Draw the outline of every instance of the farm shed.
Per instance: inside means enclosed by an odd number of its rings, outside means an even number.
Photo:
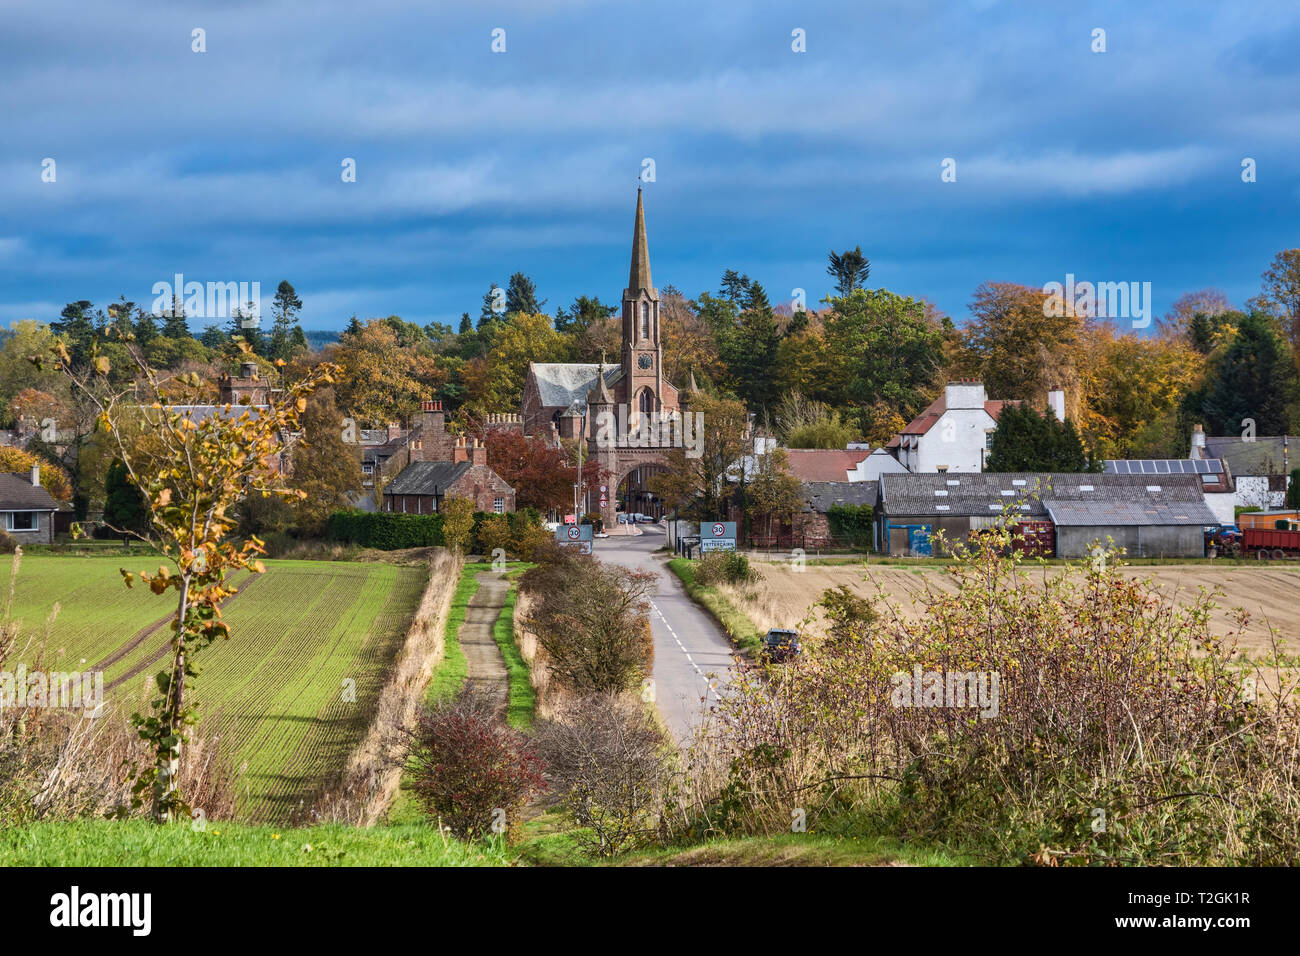
[[[1048,499],[1043,502],[1056,529],[1058,555],[1067,559],[1089,555],[1094,542],[1124,548],[1130,557],[1203,557],[1205,552],[1203,527],[1217,523],[1216,517],[1202,501],[1188,500],[1167,502],[1158,500],[1133,500],[1065,501]]]
[[[965,541],[972,531],[998,523],[1006,513],[1018,525],[1043,529],[1046,521],[1054,527],[1056,556],[1074,559],[1089,554],[1093,540],[1105,542],[1108,536],[1132,555],[1201,556],[1204,552],[1202,527],[1217,524],[1214,514],[1205,503],[1199,474],[1134,475],[1130,474],[1084,474],[984,473],[980,474],[882,476],[878,524],[883,544],[890,555],[921,555],[933,553],[929,538],[941,530],[948,541]]]

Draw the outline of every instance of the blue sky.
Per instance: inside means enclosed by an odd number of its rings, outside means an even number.
[[[516,269],[533,276],[550,312],[582,293],[617,302],[626,277],[637,177],[647,156],[655,161],[656,181],[644,185],[654,281],[694,294],[715,288],[725,268],[750,273],[780,302],[799,286],[813,302],[827,293],[826,251],[860,245],[872,261],[871,285],[930,299],[960,322],[979,281],[1151,281],[1157,316],[1182,292],[1218,285],[1238,304],[1258,291],[1259,276],[1277,250],[1300,245],[1300,11],[1295,3],[822,2],[778,3],[411,2],[238,2],[0,0],[0,321],[53,318],[69,299],[152,301],[151,286],[181,271],[189,281],[260,281],[267,301],[282,277],[298,287],[307,328],[340,328],[353,313],[453,322]],[[1242,158],[1256,159],[1258,182],[1241,182]],[[356,159],[357,182],[340,181],[343,158]],[[941,182],[941,161],[956,159],[957,182]],[[191,52],[192,29],[206,30],[206,53]],[[506,30],[506,53],[492,53],[492,29]],[[1106,30],[1106,53],[1092,53],[1094,27]],[[807,53],[791,51],[793,29],[805,30]],[[45,157],[56,160],[56,182],[40,180]]]

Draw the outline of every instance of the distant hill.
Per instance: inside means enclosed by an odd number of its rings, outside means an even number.
[[[327,345],[337,343],[339,340],[340,332],[336,330],[304,330],[305,336],[310,347],[314,350],[319,350]]]

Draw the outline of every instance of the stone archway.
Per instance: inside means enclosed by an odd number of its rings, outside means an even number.
[[[617,523],[619,492],[626,481],[640,469],[666,470],[668,466],[667,453],[668,449],[658,448],[646,449],[620,449],[610,458],[601,463],[607,477],[601,481],[607,486],[606,505],[600,509],[606,526],[611,527]],[[632,511],[639,510],[633,506]]]

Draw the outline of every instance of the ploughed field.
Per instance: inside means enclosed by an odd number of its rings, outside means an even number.
[[[1246,633],[1238,638],[1239,647],[1253,660],[1264,660],[1272,654],[1267,630],[1270,624],[1285,642],[1284,654],[1300,656],[1300,570],[1280,565],[1228,568],[1199,565],[1137,566],[1124,569],[1131,578],[1150,579],[1179,605],[1190,603],[1201,587],[1222,589],[1210,626],[1217,634],[1224,635],[1233,627],[1226,610],[1240,606],[1251,613],[1251,621]],[[808,564],[798,573],[789,564],[752,564],[761,578],[743,594],[731,587],[723,588],[730,598],[762,630],[772,627],[793,627],[813,612],[813,607],[825,589],[845,585],[866,598],[882,592],[905,614],[914,610],[914,601],[924,603],[927,591],[953,592],[952,578],[940,567],[916,567]],[[1061,572],[1049,566],[1046,570],[1026,569],[1031,576]]]
[[[198,737],[239,775],[240,814],[254,820],[282,821],[313,802],[323,789],[332,785],[373,718],[377,698],[406,635],[428,577],[425,569],[378,563],[267,561],[265,575],[240,574],[231,579],[240,591],[222,607],[233,636],[202,651],[194,696],[200,706]],[[174,611],[175,591],[156,596],[138,582],[128,591],[117,569],[156,569],[158,561],[144,556],[24,556],[15,587],[12,617],[22,622],[20,647],[32,636],[36,643],[22,655],[31,668],[39,655],[46,671],[103,671],[108,719],[123,719],[135,711],[148,713],[155,675],[169,661],[170,611]],[[52,623],[46,623],[55,604],[59,607]]]

